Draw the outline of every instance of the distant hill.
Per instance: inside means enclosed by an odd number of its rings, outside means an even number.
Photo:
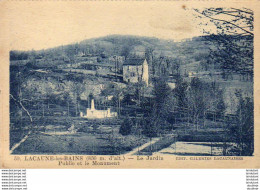
[[[37,51],[10,51],[10,61],[14,63],[23,61],[24,64],[28,63],[35,66],[42,67],[46,66],[51,67],[70,63],[72,64],[84,61],[92,60],[103,63],[108,63],[107,60],[115,55],[120,56],[124,56],[125,58],[134,57],[144,57],[146,52],[152,54],[154,62],[154,64],[159,64],[161,58],[166,58],[171,60],[171,64],[178,63],[181,67],[184,65],[196,65],[200,71],[201,69],[208,70],[219,68],[218,62],[213,59],[209,61],[210,51],[214,50],[217,45],[215,40],[216,36],[205,36],[197,37],[179,42],[175,42],[172,40],[165,40],[156,38],[124,35],[112,35],[103,37],[90,39],[78,43]],[[242,37],[238,40],[237,36],[227,36],[228,40],[235,41],[248,41],[247,37]],[[225,52],[220,52],[219,58],[223,55],[223,59],[233,55],[226,55]]]
[[[40,58],[47,55],[55,52],[57,57],[59,54],[72,55],[77,55],[77,53],[82,52],[90,54],[97,54],[101,52],[105,52],[108,56],[115,55],[126,55],[126,49],[128,48],[130,52],[134,53],[139,51],[142,52],[147,48],[153,48],[156,53],[169,53],[169,56],[177,56],[174,53],[180,42],[175,42],[172,40],[164,40],[156,38],[135,36],[113,35],[104,37],[96,38],[85,40],[79,43],[70,44],[70,45],[61,46],[44,50],[34,51],[17,51],[13,50],[10,54],[10,60],[21,60],[28,59],[30,55],[36,54],[36,58]],[[204,37],[199,37],[193,40],[197,44],[201,42]],[[185,43],[185,41],[181,42],[181,43]]]
[[[95,57],[108,57],[116,55],[120,56],[131,57],[136,56],[143,57],[147,49],[152,50],[154,57],[160,57],[160,56],[176,58],[177,57],[184,57],[191,53],[197,53],[195,52],[199,47],[199,52],[203,52],[203,51],[208,49],[204,42],[202,37],[190,42],[175,42],[172,40],[164,40],[156,38],[134,36],[114,35],[104,37],[96,38],[85,40],[79,43],[56,47],[45,50],[35,51],[16,51],[14,50],[10,52],[10,61],[26,60],[30,62],[38,63],[38,65],[44,64],[53,65],[51,66],[62,64],[65,62],[74,62],[76,57],[82,56]],[[34,61],[36,60],[43,60],[41,61]]]

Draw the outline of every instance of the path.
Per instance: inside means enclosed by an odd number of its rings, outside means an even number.
[[[12,154],[14,150],[20,146],[23,142],[27,140],[27,139],[31,133],[31,131],[29,131],[27,135],[19,142],[17,143],[11,148],[10,153],[11,154]]]
[[[223,154],[222,143],[220,142],[214,142],[213,144],[210,142],[189,142],[177,141],[175,145],[174,143],[168,147],[161,150],[155,153],[156,154],[166,154],[173,155],[194,156],[204,156],[217,155],[221,155]]]
[[[153,144],[160,140],[160,138],[153,138],[152,141],[150,141],[140,146],[125,154],[125,156],[129,156],[134,155],[140,151]]]

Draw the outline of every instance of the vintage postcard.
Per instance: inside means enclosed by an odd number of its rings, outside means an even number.
[[[260,2],[255,0],[240,1],[19,1],[0,1],[0,51],[1,69],[0,82],[1,146],[0,159],[2,168],[260,168],[259,106],[259,68]]]

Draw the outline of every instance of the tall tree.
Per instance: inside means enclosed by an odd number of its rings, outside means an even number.
[[[238,94],[239,103],[237,107],[237,114],[236,121],[235,125],[231,125],[230,128],[230,136],[237,146],[235,147],[235,151],[236,151],[238,155],[247,156],[252,156],[252,155],[254,151],[254,115],[253,111],[254,109],[254,105],[251,99],[247,98],[242,98],[241,94]]]
[[[196,127],[196,131],[198,129],[198,125],[199,119],[203,114],[205,109],[206,109],[206,105],[207,101],[206,100],[205,85],[197,78],[192,78],[190,85],[187,92],[187,99],[188,103],[187,103],[189,111],[190,109],[193,117],[193,123]]]

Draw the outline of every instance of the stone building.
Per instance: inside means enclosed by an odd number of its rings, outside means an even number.
[[[141,82],[141,81],[145,82],[148,87],[149,79],[149,67],[146,59],[127,59],[124,64],[123,67],[123,80],[126,82],[134,83]]]

